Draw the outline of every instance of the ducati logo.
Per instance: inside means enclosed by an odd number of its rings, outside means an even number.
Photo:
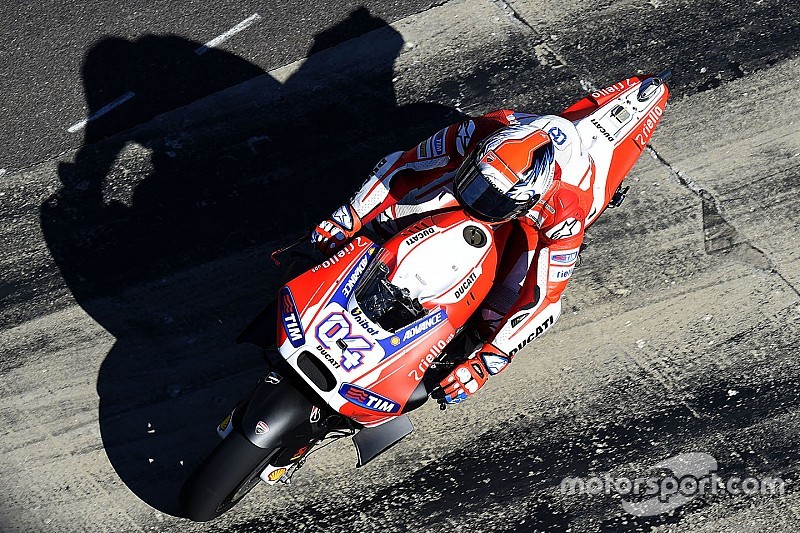
[[[456,289],[454,297],[458,299],[466,293],[466,292],[471,286],[477,278],[477,272],[472,272],[460,286]]]
[[[262,435],[266,433],[270,430],[269,426],[264,422],[262,421],[258,421],[258,422],[255,429],[255,433],[258,435]]]

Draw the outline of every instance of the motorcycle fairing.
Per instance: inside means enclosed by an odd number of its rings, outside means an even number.
[[[332,408],[366,426],[378,425],[399,414],[419,384],[426,363],[435,358],[475,311],[491,289],[498,260],[493,227],[472,219],[459,209],[427,217],[390,238],[381,248],[365,237],[358,237],[330,259],[290,282],[282,292],[279,343],[281,353],[311,385],[315,386],[296,364],[301,352],[321,363],[335,382],[318,393]],[[582,142],[580,149],[587,161],[587,171],[577,186],[592,190],[594,198],[587,225],[604,210],[622,180],[642,152],[662,113],[668,96],[666,85],[652,83],[642,91],[642,79],[633,77],[599,91],[564,112],[574,123]],[[384,276],[386,294],[371,293],[377,301],[359,301],[362,283],[370,283],[377,274]],[[402,304],[399,314],[387,322],[381,314],[394,297]],[[303,325],[303,339],[293,330],[295,321]]]
[[[437,356],[472,314],[491,287],[497,260],[491,227],[471,220],[461,212],[446,212],[429,217],[389,240],[382,248],[364,237],[359,237],[337,255],[336,260],[317,266],[287,284],[281,291],[281,300],[279,342],[281,354],[332,408],[366,426],[374,426],[400,414],[420,382],[419,368]],[[407,308],[407,319],[390,330],[380,325],[380,318],[366,298],[375,294],[365,290],[381,276]],[[299,368],[298,359],[303,352],[305,358],[314,357],[335,380],[335,385],[322,390]],[[295,321],[303,326],[304,344],[297,343],[298,335],[291,336]],[[445,266],[444,275],[431,275],[431,264]],[[291,308],[289,295],[297,311],[297,320]],[[427,262],[428,267],[421,271],[421,262]]]

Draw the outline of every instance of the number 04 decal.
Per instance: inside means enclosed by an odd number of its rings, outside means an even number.
[[[362,364],[366,352],[372,351],[373,345],[367,339],[359,335],[351,335],[352,326],[347,317],[341,312],[334,312],[327,317],[316,329],[315,333],[316,337],[324,348],[332,351],[337,348],[336,341],[342,340],[348,347],[343,351],[340,363],[345,370],[349,372]]]

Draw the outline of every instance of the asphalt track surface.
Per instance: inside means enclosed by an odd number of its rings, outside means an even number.
[[[366,2],[335,0],[322,3],[295,1],[277,3],[218,1],[211,4],[194,0],[151,2],[141,0],[118,3],[86,1],[6,3],[0,9],[0,76],[3,105],[0,109],[0,168],[19,169],[81,146],[84,140],[82,132],[72,133],[67,130],[86,115],[131,91],[137,94],[125,118],[117,117],[113,129],[118,132],[174,108],[239,83],[261,73],[349,39],[428,7],[431,3],[417,0],[402,3]],[[249,19],[253,24],[220,43],[219,48],[236,55],[243,62],[217,62],[215,55],[193,54],[198,47]],[[337,32],[325,34],[326,30],[349,18],[351,22]],[[371,16],[360,16],[359,6],[369,10]],[[214,66],[213,76],[203,68],[211,62]],[[199,75],[185,79],[192,72]]]
[[[332,7],[302,16],[299,6],[282,19],[266,6],[178,4],[161,14],[122,6],[111,15],[51,5],[48,21],[23,7],[5,8],[2,56],[29,57],[4,71],[4,175],[0,176],[0,458],[0,529],[11,531],[513,530],[528,531],[791,531],[800,528],[796,487],[799,458],[800,244],[797,239],[800,173],[799,2],[501,2],[454,0],[438,5]],[[215,442],[214,425],[264,370],[259,353],[231,341],[276,289],[281,273],[266,260],[271,249],[297,236],[344,200],[381,155],[413,143],[460,116],[505,107],[555,113],[586,92],[636,71],[674,70],[672,101],[650,147],[630,176],[631,193],[621,209],[607,212],[588,234],[589,246],[565,296],[565,314],[552,332],[535,341],[477,397],[443,413],[430,404],[411,415],[417,431],[360,471],[350,444],[342,441],[313,456],[288,487],[259,487],[233,511],[207,526],[194,525],[177,516],[177,491],[193,466]],[[564,495],[558,487],[566,476],[635,475],[670,457],[690,451],[713,455],[723,476],[782,477],[783,495],[705,495],[667,513],[639,518],[623,511],[618,495]],[[201,57],[196,48],[257,12],[264,18]],[[50,99],[35,108],[37,85],[22,82],[18,72],[52,72]],[[129,91],[136,95],[78,131],[78,143],[67,128]],[[43,38],[61,27],[70,27],[70,39]]]

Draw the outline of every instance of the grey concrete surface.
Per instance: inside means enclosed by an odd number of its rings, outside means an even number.
[[[792,531],[799,523],[796,492],[800,307],[797,240],[800,145],[796,2],[723,4],[675,2],[560,3],[450,1],[336,47],[201,99],[101,142],[103,123],[86,132],[87,146],[0,178],[0,414],[2,418],[0,527],[5,531],[521,530],[531,531]],[[509,105],[532,111],[558,111],[592,86],[612,82],[630,72],[677,64],[674,95],[651,147],[628,178],[633,189],[621,209],[607,212],[590,231],[588,248],[565,296],[565,314],[554,330],[531,345],[477,397],[444,413],[428,404],[411,416],[417,429],[407,440],[358,471],[350,443],[339,442],[313,456],[288,487],[259,487],[232,512],[203,527],[177,517],[176,492],[192,467],[215,442],[214,425],[264,370],[258,351],[234,345],[232,339],[276,288],[280,272],[268,263],[268,253],[340,203],[384,152],[411,144],[457,116]],[[565,495],[558,488],[565,476],[638,475],[663,459],[696,450],[715,456],[722,475],[779,476],[787,482],[785,496],[711,496],[699,498],[669,514],[639,518],[624,513],[618,497]],[[235,57],[217,56],[223,68],[239,65]]]

